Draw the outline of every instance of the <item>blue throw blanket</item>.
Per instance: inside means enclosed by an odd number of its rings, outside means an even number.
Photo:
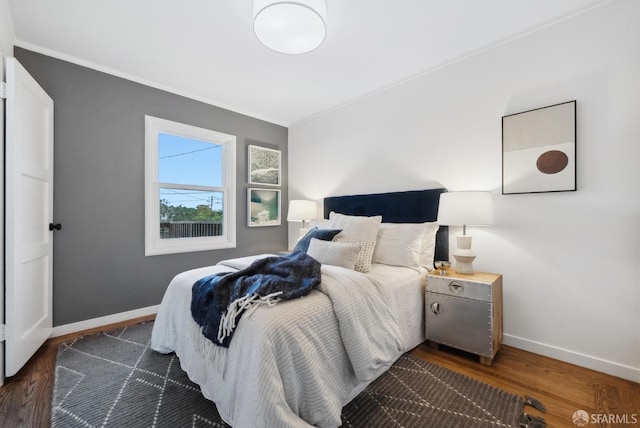
[[[272,256],[258,259],[246,268],[235,272],[218,273],[198,280],[192,287],[191,313],[195,321],[201,326],[203,335],[219,346],[228,347],[238,321],[245,312],[260,305],[272,305],[280,301],[300,297],[308,294],[321,281],[321,263],[303,252],[295,252],[285,257]]]

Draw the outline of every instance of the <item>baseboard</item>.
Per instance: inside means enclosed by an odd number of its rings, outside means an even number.
[[[110,315],[78,322],[54,327],[51,337],[56,337],[91,329],[140,317],[154,314],[158,312],[159,305],[147,307]]]
[[[640,383],[640,368],[630,366],[565,349],[507,334],[503,334],[503,344],[566,362],[621,378]]]

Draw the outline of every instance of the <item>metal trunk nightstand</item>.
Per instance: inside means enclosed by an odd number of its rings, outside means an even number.
[[[478,272],[467,275],[450,270],[447,275],[441,275],[435,272],[427,275],[427,281],[425,299],[425,313],[426,337],[431,343],[442,344],[479,355],[482,364],[490,365],[502,342],[502,275]]]

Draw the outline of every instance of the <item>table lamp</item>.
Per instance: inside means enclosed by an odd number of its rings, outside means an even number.
[[[471,226],[490,225],[494,223],[493,209],[491,193],[487,191],[460,191],[456,192],[444,192],[440,196],[437,222],[442,225],[455,226],[463,226],[463,234],[456,237],[457,241],[457,247],[453,254],[456,261],[455,269],[457,273],[466,274],[470,274],[474,273],[473,266],[473,261],[476,257],[475,253],[471,250],[472,238],[471,236],[466,235],[466,226]]]
[[[289,203],[287,221],[294,222],[302,222],[302,227],[299,232],[301,238],[309,231],[305,223],[317,217],[317,204],[315,201],[307,200],[291,200]]]

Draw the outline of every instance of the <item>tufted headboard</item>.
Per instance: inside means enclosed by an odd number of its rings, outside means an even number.
[[[447,191],[443,188],[434,189],[384,193],[328,197],[324,199],[324,218],[328,218],[331,211],[348,215],[369,216],[382,215],[382,221],[386,223],[419,223],[436,221],[440,194]],[[436,239],[435,260],[449,260],[448,227],[440,226]]]

